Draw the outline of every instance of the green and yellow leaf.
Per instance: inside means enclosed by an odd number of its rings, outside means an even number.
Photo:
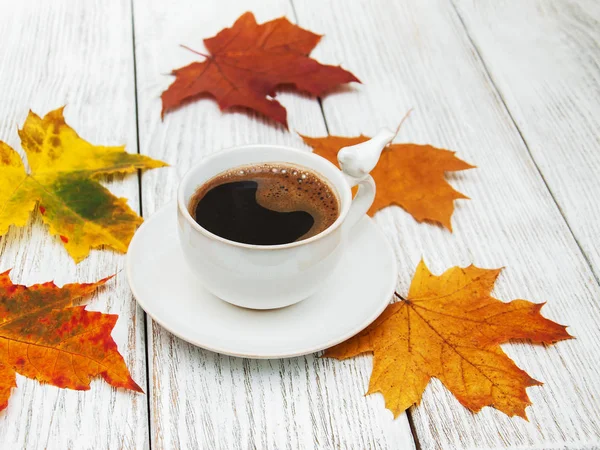
[[[60,238],[69,253],[77,263],[87,257],[91,249],[105,246],[124,253],[136,229],[143,219],[127,206],[127,199],[115,197],[96,180],[103,175],[115,173],[125,174],[144,169],[163,167],[165,163],[142,155],[125,153],[124,146],[109,147],[93,145],[81,138],[65,121],[62,108],[49,112],[43,119],[31,111],[19,133],[30,168],[30,173],[26,172],[24,165],[16,151],[0,140],[0,236],[5,234],[11,225],[19,227],[26,224],[31,211],[38,205],[44,222],[49,228],[50,233]]]

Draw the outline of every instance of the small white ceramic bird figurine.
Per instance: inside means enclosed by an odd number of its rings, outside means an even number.
[[[348,182],[351,186],[355,186],[366,178],[376,165],[382,152],[386,145],[392,141],[396,135],[396,133],[386,128],[382,128],[374,137],[369,140],[356,145],[342,148],[338,153],[338,162]]]

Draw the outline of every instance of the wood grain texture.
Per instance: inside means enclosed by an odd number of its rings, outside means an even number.
[[[127,151],[136,152],[135,104],[131,19],[129,1],[75,2],[66,0],[47,2],[2,0],[0,4],[0,27],[2,38],[0,49],[0,137],[23,155],[16,129],[23,124],[29,108],[41,115],[66,103],[66,120],[82,137],[96,144],[115,145],[127,144]],[[19,449],[123,448],[142,449],[148,446],[147,400],[144,395],[113,388],[101,380],[94,381],[89,392],[62,390],[19,376],[7,409],[0,416],[0,449]],[[14,268],[11,276],[14,282],[30,284],[54,279],[59,285],[75,281],[93,281],[118,271],[117,277],[90,299],[89,309],[121,315],[113,335],[136,381],[145,387],[145,342],[143,316],[132,297],[123,272],[124,256],[108,251],[95,251],[79,265],[75,265],[58,240],[50,236],[37,217],[27,228],[11,230],[0,242],[0,270]],[[128,198],[130,207],[138,211],[138,181],[136,176],[116,177],[104,184],[116,195]]]
[[[152,432],[152,448],[279,449],[316,448],[370,449],[399,447],[414,448],[412,437],[405,415],[396,421],[384,410],[381,398],[362,398],[369,374],[369,361],[363,359],[338,363],[309,356],[284,360],[248,360],[220,355],[197,348],[175,337],[149,320]],[[296,134],[258,116],[240,112],[220,112],[215,101],[207,99],[192,103],[160,119],[160,94],[174,79],[167,75],[171,70],[195,60],[197,56],[179,47],[181,43],[202,52],[202,39],[213,35],[247,10],[253,10],[259,23],[285,14],[292,21],[294,17],[290,3],[284,0],[208,0],[202,1],[182,0],[166,3],[160,0],[140,1],[134,3],[140,141],[141,153],[171,162],[173,168],[143,175],[143,211],[147,217],[174,197],[179,178],[191,165],[205,156],[230,146],[254,143],[285,144],[306,149]],[[327,133],[317,100],[295,94],[281,93],[277,97],[287,109],[290,131],[297,129],[309,134],[322,135]],[[349,70],[355,69],[345,61],[335,57],[322,61],[329,64],[342,64]],[[323,43],[330,39],[330,23],[311,30],[326,34]]]
[[[549,192],[469,38],[452,4],[446,0],[351,1],[342,3],[334,1],[294,1],[300,26],[318,30],[327,27],[328,38],[315,50],[316,59],[344,61],[364,83],[354,91],[341,92],[322,101],[330,133],[344,135],[373,134],[382,126],[394,127],[409,107],[415,108],[396,141],[426,143],[458,151],[457,156],[480,168],[448,177],[454,186],[473,200],[457,202],[453,235],[435,226],[418,224],[399,207],[391,207],[377,214],[375,219],[392,241],[400,262],[400,291],[406,293],[417,263],[422,255],[433,272],[439,274],[450,266],[475,264],[487,268],[506,267],[498,281],[494,295],[505,300],[522,298],[537,302],[548,302],[543,311],[547,317],[570,326],[577,339],[546,348],[522,343],[502,346],[520,367],[545,385],[527,390],[534,404],[527,411],[530,421],[508,417],[488,407],[476,415],[469,413],[437,380],[427,388],[421,405],[410,410],[420,448],[590,448],[600,446],[600,382],[594,355],[599,354],[600,287]],[[340,393],[355,401],[367,386],[366,379],[361,390]],[[580,170],[581,158],[569,159],[573,172]],[[532,10],[520,20],[535,24]],[[521,2],[511,5],[517,15]],[[370,357],[363,357],[363,364],[370,364]],[[298,130],[311,136],[313,130]]]
[[[598,1],[531,0],[511,2],[456,0],[457,9],[494,82],[508,107],[549,187],[579,243],[592,263],[596,276],[600,277],[600,201],[600,183],[597,178],[600,170],[600,5]]]

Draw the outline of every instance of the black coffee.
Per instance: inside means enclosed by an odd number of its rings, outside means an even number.
[[[189,206],[190,212],[198,224],[210,232],[227,239],[243,243],[259,245],[271,245],[284,244],[309,238],[328,228],[339,217],[339,202],[334,190],[327,181],[310,169],[285,163],[266,163],[240,167],[221,173],[201,186],[191,199]]]

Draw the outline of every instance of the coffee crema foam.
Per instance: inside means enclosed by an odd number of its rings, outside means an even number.
[[[296,241],[304,240],[320,233],[333,224],[339,216],[340,210],[340,204],[335,190],[324,178],[308,168],[287,163],[260,163],[236,167],[217,175],[203,184],[195,193],[189,203],[188,207],[191,215],[195,217],[197,207],[204,196],[211,190],[224,184],[242,181],[252,181],[257,183],[256,201],[260,206],[276,212],[284,212],[305,211],[313,217],[314,222],[311,228]]]

